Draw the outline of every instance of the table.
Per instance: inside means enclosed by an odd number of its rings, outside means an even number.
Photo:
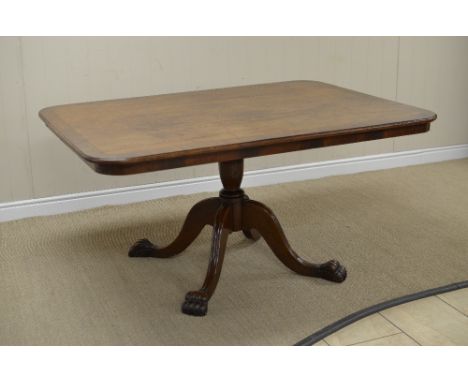
[[[219,162],[219,172],[223,187],[218,196],[199,201],[190,210],[179,234],[169,246],[161,248],[146,239],[141,239],[130,247],[128,256],[165,258],[179,254],[191,244],[206,225],[213,226],[210,261],[202,288],[186,293],[181,312],[201,317],[207,313],[208,303],[214,292],[220,277],[228,236],[232,232],[242,231],[248,239],[257,240],[262,237],[280,261],[291,270],[301,275],[321,278],[335,282],[343,282],[347,274],[346,268],[335,259],[317,265],[302,259],[291,247],[274,213],[262,203],[250,199],[241,188],[244,158],[421,133],[428,131],[436,116],[433,112],[315,81],[292,81],[284,82],[85,103],[48,107],[39,112],[40,117],[55,134],[92,168],[98,173],[114,175],[132,174],[214,162]]]

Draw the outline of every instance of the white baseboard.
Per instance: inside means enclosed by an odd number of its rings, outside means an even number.
[[[221,184],[217,176],[209,176],[161,183],[91,192],[87,192],[7,203],[0,203],[0,222],[15,220],[30,217],[57,214],[93,208],[108,205],[126,204],[178,195],[183,195],[201,192],[217,191],[221,188]],[[246,172],[243,182],[243,187],[249,187],[313,179],[337,175],[357,173],[378,170],[458,159],[468,157],[468,144],[375,155],[288,166]]]

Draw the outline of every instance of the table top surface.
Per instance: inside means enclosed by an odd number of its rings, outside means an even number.
[[[51,130],[65,143],[98,172],[113,174],[126,174],[236,159],[338,144],[423,132],[429,130],[429,124],[437,118],[433,112],[315,81],[293,81],[152,96],[47,107],[39,112],[40,116]]]

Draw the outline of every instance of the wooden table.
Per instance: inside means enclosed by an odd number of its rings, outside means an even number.
[[[318,277],[335,282],[345,281],[347,270],[336,260],[315,264],[305,261],[291,248],[277,219],[271,210],[261,203],[250,199],[241,188],[244,158],[427,132],[437,116],[433,112],[371,96],[320,82],[308,81],[285,82],[125,99],[49,107],[40,111],[39,115],[51,130],[98,173],[117,175],[132,174],[214,162],[218,162],[223,187],[218,196],[202,200],[190,210],[179,234],[168,247],[160,248],[145,239],[139,240],[129,250],[130,257],[171,257],[181,252],[191,244],[205,225],[213,226],[211,257],[203,286],[198,290],[187,292],[181,309],[185,314],[201,316],[206,314],[209,300],[214,292],[220,276],[228,235],[232,232],[243,231],[246,237],[253,240],[263,237],[273,252],[286,267],[304,276]]]

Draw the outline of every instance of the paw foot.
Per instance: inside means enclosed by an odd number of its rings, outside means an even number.
[[[321,277],[330,281],[341,283],[345,280],[347,276],[347,272],[345,267],[340,264],[337,260],[330,260],[320,266]]]
[[[128,254],[129,257],[154,257],[158,249],[156,246],[147,239],[140,239],[129,249]]]
[[[182,312],[188,315],[197,316],[204,316],[207,314],[208,302],[208,298],[204,296],[197,292],[188,292],[182,305]]]

